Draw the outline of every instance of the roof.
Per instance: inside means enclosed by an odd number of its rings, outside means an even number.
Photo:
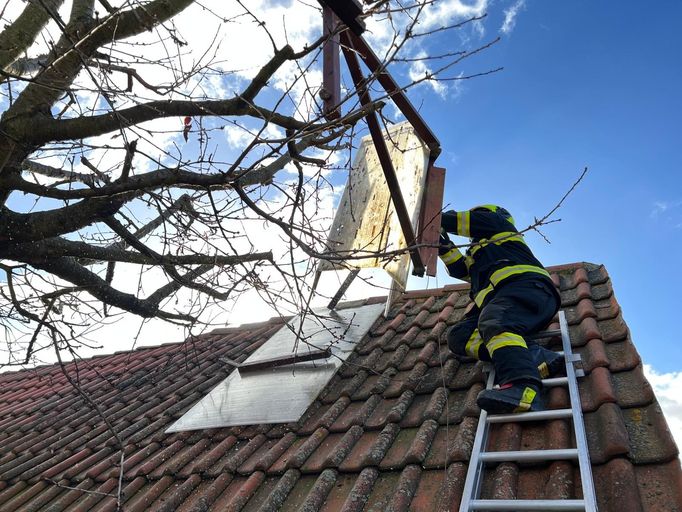
[[[220,329],[182,343],[157,346],[66,364],[66,370],[104,414],[124,443],[123,510],[340,511],[444,511],[458,508],[479,414],[474,398],[484,385],[479,364],[458,362],[449,354],[442,334],[461,317],[468,301],[466,285],[431,290],[407,292],[394,305],[388,319],[380,318],[300,421],[291,424],[246,426],[167,434],[163,431],[232,371],[221,357],[243,361],[283,325],[281,319],[235,328]],[[581,355],[587,376],[579,382],[600,511],[682,511],[682,476],[678,452],[629,335],[604,267],[585,263],[549,268],[560,291],[575,351]],[[116,440],[96,410],[68,382],[58,365],[0,374],[0,510],[115,510],[121,455]],[[485,473],[484,496],[497,498],[552,499],[581,497],[578,469],[567,461],[527,466],[504,462]],[[569,448],[572,437],[566,420],[495,425],[491,433],[491,449]],[[568,406],[566,389],[552,388],[546,391],[552,408]]]

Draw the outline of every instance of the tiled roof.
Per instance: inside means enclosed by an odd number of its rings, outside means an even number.
[[[388,319],[379,319],[348,361],[299,422],[165,434],[164,430],[231,372],[221,357],[242,361],[282,326],[282,320],[218,330],[193,340],[99,357],[65,365],[69,375],[104,413],[124,444],[122,492],[124,510],[231,511],[441,511],[458,509],[479,414],[474,398],[484,385],[479,365],[458,362],[449,355],[442,333],[460,318],[468,301],[465,286],[447,286],[441,289],[405,293]],[[579,383],[600,511],[682,511],[682,473],[676,447],[651,388],[645,376],[604,267],[583,263],[550,268],[560,290],[576,353],[581,354],[587,376]],[[121,455],[117,442],[97,412],[68,382],[58,365],[0,374],[0,511],[56,511],[115,510]],[[570,462],[558,461],[532,465],[502,463],[488,471],[483,484],[484,497],[531,499],[579,498],[581,494],[578,469]],[[495,425],[490,435],[491,449],[508,450],[573,447],[571,429],[565,420]],[[550,408],[560,408],[569,405],[565,388],[546,390]]]

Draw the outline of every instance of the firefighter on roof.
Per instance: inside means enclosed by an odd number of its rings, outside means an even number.
[[[470,282],[473,305],[462,320],[451,328],[447,334],[449,347],[457,356],[473,358],[494,363],[499,389],[483,390],[477,398],[478,406],[493,414],[538,410],[542,409],[539,393],[542,379],[558,373],[564,366],[564,357],[524,338],[546,327],[558,310],[560,299],[548,273],[535,257],[514,225],[514,220],[506,209],[494,205],[483,205],[467,211],[445,211],[442,216],[439,254],[450,275]],[[463,256],[448,237],[448,233],[470,237],[470,245]]]

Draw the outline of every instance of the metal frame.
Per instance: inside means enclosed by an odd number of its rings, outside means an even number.
[[[327,7],[334,11],[336,15],[350,30],[359,35],[365,31],[365,25],[363,21],[358,19],[358,18],[363,12],[362,4],[357,0],[317,0],[323,7]]]
[[[340,42],[346,61],[362,105],[366,106],[372,102],[365,79],[359,66],[358,55],[430,150],[427,174],[427,185],[420,210],[419,231],[416,235],[409,216],[376,114],[372,113],[367,116],[368,127],[381,164],[406,243],[411,247],[410,255],[413,266],[412,274],[420,277],[424,275],[435,276],[437,267],[437,245],[439,237],[440,215],[444,182],[444,169],[432,166],[441,151],[439,140],[406,96],[404,91],[390,75],[380,60],[361,36],[365,28],[364,23],[357,18],[363,13],[362,4],[357,0],[318,0],[323,8],[323,23],[324,33],[329,35],[323,46],[323,87],[321,93],[324,115],[329,121],[340,117],[340,69],[338,47]],[[331,304],[335,305],[356,276],[351,274],[337,294]],[[349,28],[335,35],[338,20]]]

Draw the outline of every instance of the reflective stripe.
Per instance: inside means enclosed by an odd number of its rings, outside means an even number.
[[[520,401],[519,405],[514,411],[515,413],[520,412],[524,412],[529,410],[533,401],[536,396],[537,392],[533,389],[529,387],[526,387],[523,392]]]
[[[527,344],[522,336],[509,332],[504,332],[495,336],[494,336],[485,344],[491,356],[497,350],[504,347],[511,347],[515,346],[520,347],[527,348]]]
[[[479,360],[479,349],[483,342],[478,329],[475,329],[466,344],[465,349],[466,354]]]
[[[502,232],[494,235],[488,239],[483,239],[476,243],[471,246],[469,251],[472,256],[479,250],[485,247],[491,243],[493,243],[498,246],[506,242],[519,242],[525,244],[525,239],[524,241],[523,235],[516,232]]]
[[[465,264],[468,270],[470,269],[470,267],[474,264],[474,260],[471,256],[467,255],[465,258]]]
[[[449,265],[453,264],[463,257],[459,250],[454,246],[450,251],[440,256],[441,259],[445,265]]]
[[[541,379],[545,379],[549,377],[549,368],[546,362],[542,362],[539,366],[538,364],[538,369]]]
[[[477,293],[474,299],[475,304],[480,307],[489,293],[501,282],[511,276],[526,273],[536,273],[550,278],[549,274],[545,269],[531,265],[512,265],[499,269],[492,274],[489,279],[490,283],[488,286]]]
[[[487,205],[480,205],[473,208],[471,209],[474,210],[479,208],[483,208],[488,210],[494,213],[495,212],[497,211],[498,207],[498,206],[490,204],[485,204]]]
[[[470,211],[465,211],[463,212],[457,212],[457,234],[461,236],[470,237]]]

